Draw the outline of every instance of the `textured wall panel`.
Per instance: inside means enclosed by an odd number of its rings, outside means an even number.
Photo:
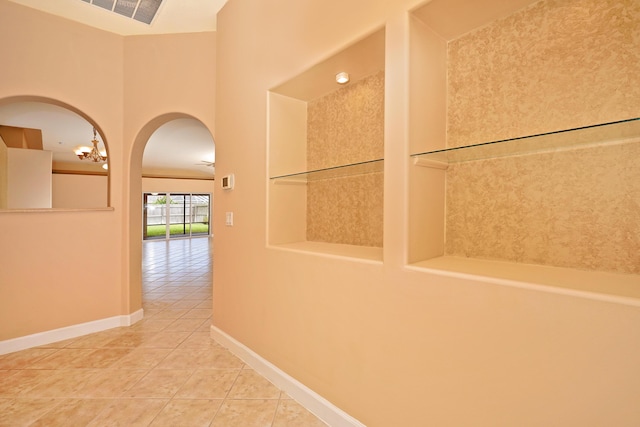
[[[382,247],[383,213],[383,181],[384,177],[382,173],[372,173],[364,175],[331,179],[308,183],[307,222],[307,239],[311,241],[317,241],[365,246]]]
[[[448,146],[459,146],[630,118],[640,116],[640,2],[635,0],[550,0],[541,2],[450,43],[448,71],[449,83]],[[447,178],[446,254],[626,273],[640,274],[640,141],[632,144],[473,162],[451,166]]]
[[[570,151],[470,162],[452,166],[448,171],[446,247],[447,254],[585,269],[640,274],[640,141],[633,143]]]
[[[343,87],[325,96],[309,102],[307,134],[308,141],[307,154],[307,163],[310,170],[383,158],[384,138],[384,74],[381,72]]]
[[[321,98],[309,102],[307,136],[308,140],[307,155],[308,169],[312,170],[382,158],[384,146],[384,74],[381,72],[344,87]],[[313,241],[382,247],[383,226],[383,173],[361,175],[310,182],[307,191],[307,239]]]
[[[549,0],[539,2],[528,8],[450,43],[448,49],[448,89],[449,93],[448,122],[448,146],[458,146],[583,126],[635,117],[639,116],[640,76],[640,0]]]

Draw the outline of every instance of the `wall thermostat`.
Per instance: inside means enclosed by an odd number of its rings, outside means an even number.
[[[235,175],[232,174],[222,177],[222,188],[226,190],[230,190],[233,189],[234,185],[234,176]]]

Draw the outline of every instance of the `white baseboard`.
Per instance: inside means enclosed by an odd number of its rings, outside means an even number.
[[[121,315],[61,328],[20,337],[3,341],[0,341],[0,355],[14,352],[74,338],[93,333],[98,332],[117,327],[132,325],[142,319],[144,314],[143,308],[129,315]]]
[[[332,427],[366,427],[362,423],[337,407],[330,402],[271,363],[250,349],[221,330],[211,325],[211,337],[224,346],[256,371],[266,378],[319,418]]]

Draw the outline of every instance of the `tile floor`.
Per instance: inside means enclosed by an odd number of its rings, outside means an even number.
[[[211,238],[196,238],[169,241],[151,241],[143,243],[143,297],[144,319],[130,327],[117,328],[65,341],[0,356],[0,426],[168,426],[175,427],[202,426],[223,427],[281,426],[322,427],[326,425],[209,337],[212,302],[211,269]]]

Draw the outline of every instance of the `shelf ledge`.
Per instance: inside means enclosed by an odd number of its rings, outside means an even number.
[[[640,307],[640,275],[611,273],[607,272],[582,270],[549,266],[449,256],[443,256],[407,265],[408,269],[427,272],[436,274],[533,290],[573,296]]]
[[[625,120],[539,134],[477,144],[418,153],[410,155],[415,159],[421,161],[415,165],[434,167],[438,164],[450,164],[495,158],[563,151],[600,146],[633,143],[640,141],[640,117]]]
[[[383,172],[384,168],[384,159],[376,159],[374,160],[366,161],[350,164],[296,173],[274,176],[269,179],[276,182],[283,181],[300,183],[352,176]]]
[[[270,248],[290,251],[302,253],[311,253],[335,258],[346,259],[355,259],[367,262],[373,262],[377,264],[382,263],[383,253],[383,249],[379,247],[371,247],[343,244],[308,241],[295,242],[280,244],[274,244],[267,246]]]

